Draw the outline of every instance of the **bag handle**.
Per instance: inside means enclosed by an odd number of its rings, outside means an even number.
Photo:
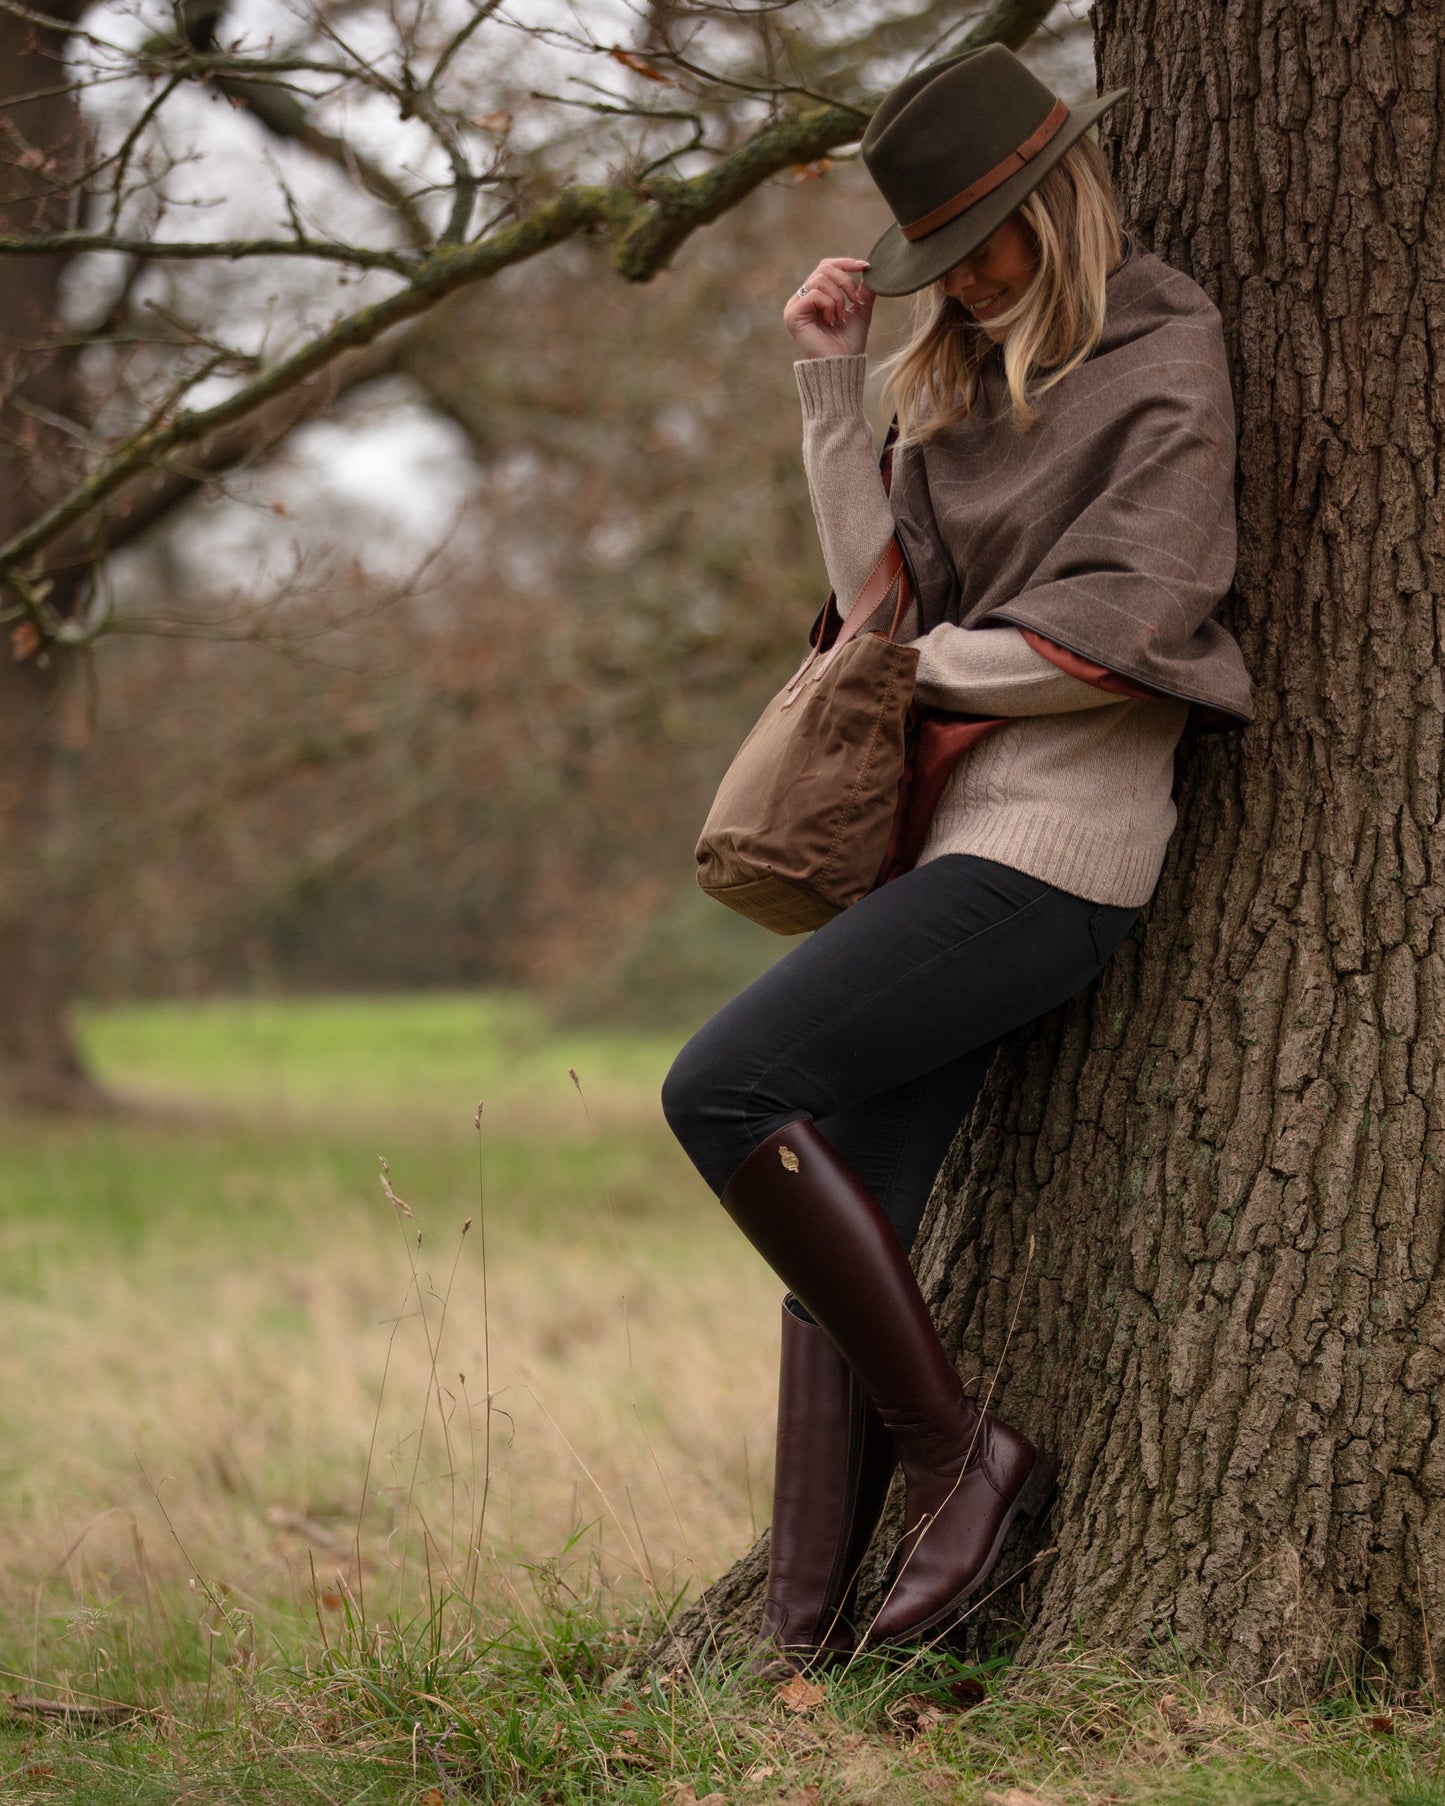
[[[809,676],[820,677],[826,667],[846,645],[863,632],[896,583],[897,598],[885,638],[895,639],[912,602],[913,594],[908,566],[895,533],[870,573],[836,636],[826,651],[822,650],[822,631],[788,688],[784,706],[792,702]]]

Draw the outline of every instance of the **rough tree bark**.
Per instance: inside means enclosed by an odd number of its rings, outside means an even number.
[[[82,1071],[63,1009],[69,988],[61,949],[35,897],[35,875],[43,868],[48,827],[54,818],[58,772],[53,735],[60,674],[53,664],[23,657],[24,642],[0,643],[0,971],[0,1106],[95,1106],[101,1095]],[[10,264],[0,287],[0,538],[6,538],[62,492],[71,473],[67,423],[78,419],[72,396],[74,360],[61,353],[38,363],[20,348],[44,338],[53,323],[65,259],[48,256]],[[0,232],[52,232],[69,224],[66,179],[84,152],[76,93],[62,80],[66,27],[84,10],[79,0],[61,0],[45,14],[54,25],[0,10]]]
[[[1445,1272],[1441,1271],[1445,992],[1441,806],[1445,280],[1445,9],[1433,0],[1098,0],[1095,30],[1103,87],[1132,84],[1132,101],[1106,122],[1105,146],[1141,240],[1202,283],[1225,317],[1240,420],[1240,565],[1228,610],[1258,686],[1258,723],[1242,737],[1202,742],[1181,761],[1181,827],[1147,918],[1091,995],[1006,1044],[936,1195],[919,1256],[924,1286],[963,1372],[998,1381],[995,1403],[1063,1456],[1060,1496],[1040,1538],[1014,1543],[974,1627],[984,1637],[1011,1622],[1031,1659],[1071,1643],[1141,1651],[1167,1642],[1252,1684],[1308,1692],[1326,1685],[1337,1661],[1414,1686],[1445,1662]],[[709,1623],[739,1634],[754,1621],[766,1553],[760,1546],[722,1580],[659,1656],[704,1648]]]

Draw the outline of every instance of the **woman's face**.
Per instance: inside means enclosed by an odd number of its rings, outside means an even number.
[[[1020,299],[1037,271],[1038,261],[1034,237],[1018,212],[1008,217],[975,251],[955,265],[941,279],[941,286],[948,295],[960,303],[991,338],[999,341],[1007,336],[1007,329],[996,331],[989,322]]]

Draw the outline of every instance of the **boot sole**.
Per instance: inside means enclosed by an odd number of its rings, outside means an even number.
[[[1039,1451],[1027,1478],[1004,1515],[984,1563],[971,1581],[944,1606],[927,1617],[901,1630],[890,1632],[885,1644],[914,1640],[921,1634],[934,1629],[957,1614],[960,1609],[988,1578],[997,1562],[1003,1545],[1016,1518],[1022,1513],[1035,1520],[1044,1514],[1054,1494],[1057,1478],[1057,1462],[1045,1452]],[[883,1639],[875,1641],[871,1636],[864,1640],[868,1646],[878,1647],[885,1646]]]

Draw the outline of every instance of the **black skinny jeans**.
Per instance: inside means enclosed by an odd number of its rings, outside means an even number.
[[[907,1250],[911,1248],[939,1168],[977,1096],[996,1039],[1072,997],[1094,977],[1137,919],[1137,910],[1090,902],[1008,867],[966,854],[937,858],[870,894],[803,942],[714,1016],[680,1052],[663,1087],[663,1108],[672,1131],[716,1194],[757,1145],[787,1123],[807,1116],[874,1193]]]

